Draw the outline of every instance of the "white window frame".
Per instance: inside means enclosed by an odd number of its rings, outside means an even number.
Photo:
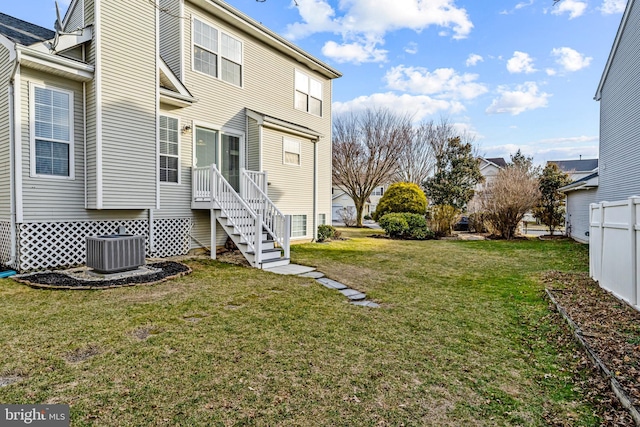
[[[282,137],[282,161],[284,165],[298,166],[299,168],[302,164],[302,144],[300,140],[288,137]],[[287,162],[286,157],[287,152],[295,154],[298,154],[298,158],[299,162],[295,163]],[[297,152],[291,150],[287,150],[287,143],[297,145]]]
[[[244,43],[242,39],[236,35],[228,31],[224,31],[206,19],[200,16],[193,15],[191,21],[191,67],[194,72],[213,78],[237,88],[244,88],[244,66]],[[237,62],[225,57],[224,58],[229,61],[240,65],[240,85],[222,79],[222,60],[223,56],[222,51],[222,34],[236,40],[240,43],[240,63]],[[199,20],[202,24],[209,26],[217,31],[217,51],[213,52],[203,46],[195,44],[194,20]],[[213,53],[216,55],[216,77],[195,69],[195,47],[197,46]]]
[[[294,109],[300,111],[304,111],[308,113],[317,117],[323,117],[324,99],[323,100],[324,90],[324,84],[322,81],[312,77],[307,73],[298,69],[294,69],[294,97],[293,101],[294,105]],[[297,107],[296,102],[297,92],[304,93],[307,97],[307,102],[306,109],[301,109]],[[320,101],[320,115],[316,114],[310,111],[310,101],[311,97]],[[307,83],[306,92],[302,90],[298,90],[298,74],[306,77]],[[311,94],[311,89],[312,81],[318,83],[320,86],[320,98],[314,97]]]
[[[161,185],[177,185],[181,184],[181,129],[180,118],[172,115],[161,112],[158,117],[158,130],[160,127],[160,117],[162,116],[173,119],[177,119],[178,139],[178,152],[177,156],[172,155],[168,154],[162,154],[158,146],[158,179]],[[166,181],[162,181],[160,177],[160,159],[162,156],[177,157],[178,161],[178,165],[177,172],[178,178],[177,182]],[[159,138],[159,143],[161,142]]]
[[[327,215],[324,213],[319,213],[318,216],[318,225],[327,225],[326,219]]]
[[[308,236],[309,229],[308,228],[308,217],[306,213],[304,214],[296,214],[292,215],[291,224],[291,238],[294,239],[298,239],[307,238]],[[294,221],[295,217],[304,217],[304,234],[302,235],[295,235],[294,232],[295,232],[294,227]]]
[[[63,180],[75,180],[75,175],[74,124],[75,120],[74,111],[74,91],[46,84],[37,84],[29,81],[29,108],[30,158],[30,177]],[[35,88],[43,89],[65,93],[69,96],[69,141],[57,140],[52,138],[48,139],[42,138],[36,138],[35,123]],[[36,139],[44,140],[52,142],[69,144],[69,176],[64,176],[49,174],[38,174],[36,166]]]

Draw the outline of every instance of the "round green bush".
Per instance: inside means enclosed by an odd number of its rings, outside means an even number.
[[[402,213],[391,213],[383,216],[378,222],[381,228],[385,230],[386,234],[391,237],[398,238],[404,236],[407,231],[408,231],[409,227],[406,219]]]
[[[376,222],[385,215],[391,213],[412,213],[424,215],[427,205],[427,199],[423,191],[418,185],[413,183],[402,182],[390,185],[380,200],[376,210],[373,214],[373,218]]]
[[[322,242],[326,240],[332,239],[336,237],[337,232],[336,228],[330,225],[319,225],[318,227],[317,236],[317,240],[318,242]]]

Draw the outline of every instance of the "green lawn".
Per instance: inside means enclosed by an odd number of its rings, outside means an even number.
[[[372,230],[349,230],[345,241],[293,246],[293,261],[316,266],[328,276],[364,292],[383,307],[374,309],[353,306],[341,295],[309,279],[279,276],[271,273],[209,261],[190,261],[194,273],[175,281],[152,286],[98,291],[56,291],[34,290],[6,279],[0,281],[0,377],[21,377],[19,382],[0,388],[0,403],[71,403],[72,425],[146,426],[151,425],[290,425],[294,426],[339,425],[546,425],[549,419],[570,425],[598,425],[593,404],[579,386],[582,373],[576,372],[575,347],[558,338],[566,332],[544,299],[538,275],[545,270],[585,271],[588,253],[584,247],[567,241],[395,241],[367,237]]]

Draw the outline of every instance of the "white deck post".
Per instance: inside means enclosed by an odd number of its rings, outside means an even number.
[[[284,249],[284,257],[286,258],[290,258],[290,248],[291,226],[291,215],[285,215],[284,234],[284,245],[283,243]]]
[[[257,211],[256,216],[255,238],[254,242],[255,254],[255,261],[254,263],[256,268],[261,268],[262,259],[262,229],[263,231],[262,222],[262,213]]]
[[[263,187],[262,190],[267,196],[268,194],[268,172],[266,171],[264,171],[262,187]]]

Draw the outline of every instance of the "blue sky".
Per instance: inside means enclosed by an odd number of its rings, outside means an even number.
[[[593,99],[627,0],[564,0],[554,7],[552,0],[507,0],[488,2],[467,0],[297,0],[298,6],[284,0],[229,0],[230,4],[339,70],[345,75],[333,83],[333,113],[372,107],[388,107],[400,113],[411,113],[416,121],[445,118],[473,136],[482,156],[507,158],[519,148],[538,163],[555,160],[598,157],[599,104]],[[55,9],[53,0],[22,0],[0,5],[0,11],[49,28],[53,27]],[[69,1],[60,2],[63,14]]]

